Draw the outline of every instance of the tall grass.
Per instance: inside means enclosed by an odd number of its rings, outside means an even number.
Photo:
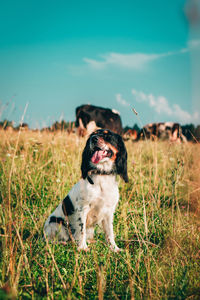
[[[96,242],[89,245],[90,252],[78,252],[76,246],[70,242],[66,245],[51,244],[44,240],[42,231],[45,220],[70,189],[80,178],[81,154],[86,140],[64,133],[12,132],[0,131],[0,249],[0,298],[39,299],[137,299],[145,298],[154,299],[199,299],[200,295],[200,223],[199,219],[200,207],[200,159],[200,144],[171,144],[167,142],[160,142],[142,141],[137,143],[127,142],[128,157],[129,183],[125,184],[119,178],[120,200],[114,219],[114,230],[117,244],[124,250],[119,253],[112,253],[107,246],[103,233],[97,227],[95,237]]]

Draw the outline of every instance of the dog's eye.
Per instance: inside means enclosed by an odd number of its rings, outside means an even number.
[[[93,143],[96,143],[98,141],[98,137],[96,135],[92,135],[94,136],[91,136],[91,139]]]
[[[110,148],[107,152],[108,154],[106,155],[110,158],[113,156],[113,152]]]

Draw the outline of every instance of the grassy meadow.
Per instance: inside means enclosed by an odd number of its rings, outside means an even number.
[[[127,142],[129,183],[126,184],[119,178],[120,201],[115,214],[114,223],[114,229],[117,245],[124,250],[119,253],[112,253],[106,244],[104,235],[97,227],[95,235],[95,242],[90,244],[90,252],[78,252],[76,246],[70,242],[65,246],[46,242],[43,237],[43,226],[46,219],[81,176],[80,167],[82,150],[85,144],[85,138],[79,139],[74,135],[61,132],[54,133],[25,131],[13,132],[1,130],[0,136],[0,299],[162,299],[200,299],[200,145],[191,143],[179,144],[157,141]]]

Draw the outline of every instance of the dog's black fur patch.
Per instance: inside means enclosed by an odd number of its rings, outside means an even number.
[[[67,225],[63,218],[54,216],[51,216],[49,221],[49,225],[51,223],[55,223],[63,225],[66,229],[67,227]]]
[[[62,209],[65,216],[69,216],[73,214],[74,212],[74,207],[70,198],[68,194],[63,201],[62,204]]]

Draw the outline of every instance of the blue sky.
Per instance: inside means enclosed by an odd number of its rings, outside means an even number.
[[[64,119],[69,122],[75,120],[75,108],[79,105],[87,103],[117,109],[120,113],[122,118],[123,126],[133,126],[136,122],[140,126],[153,121],[177,121],[183,124],[192,123],[200,124],[199,95],[199,53],[200,49],[199,18],[195,24],[188,20],[186,13],[191,11],[187,1],[175,0],[163,1],[159,0],[105,1],[68,1],[8,0],[0,2],[0,117],[14,120],[17,125],[21,119],[26,108],[24,120],[33,128],[51,125],[54,121]],[[138,111],[141,123],[132,111],[132,106]]]

